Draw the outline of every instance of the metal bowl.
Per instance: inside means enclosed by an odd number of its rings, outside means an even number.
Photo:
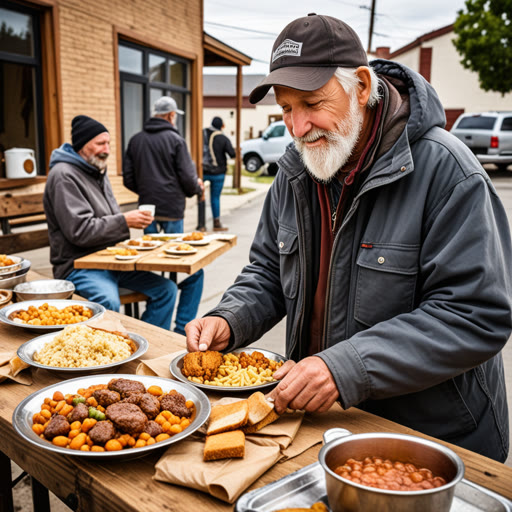
[[[86,367],[72,368],[48,366],[34,360],[34,354],[42,350],[44,346],[52,341],[60,332],[53,332],[32,339],[23,344],[18,348],[17,353],[18,357],[31,366],[44,369],[52,372],[64,378],[76,377],[83,375],[105,373],[113,371],[118,367],[126,363],[141,357],[148,349],[148,341],[143,337],[134,333],[128,333],[137,348],[131,356],[126,359],[103,365]]]
[[[22,263],[24,259],[23,257],[7,255],[10,258],[14,261],[14,263],[10,265],[4,266],[0,266],[0,275],[2,275],[7,274],[7,275],[11,274],[15,272],[21,268],[21,263]]]
[[[6,272],[0,274],[0,280],[1,286],[5,288],[7,283],[9,283],[11,287],[14,286],[10,281],[19,276],[23,275],[27,273],[31,266],[31,262],[29,260],[23,259],[17,267],[16,269]]]
[[[26,301],[30,300],[49,299],[67,299],[72,296],[75,290],[75,286],[71,281],[55,279],[45,279],[32,281],[19,284],[14,287],[14,291],[18,300]]]
[[[153,452],[157,449],[166,448],[170,445],[186,438],[199,429],[209,418],[211,407],[207,397],[201,390],[174,380],[157,377],[125,374],[103,374],[94,376],[81,377],[57,383],[35,392],[23,400],[16,408],[13,414],[12,423],[16,431],[24,438],[31,443],[50,452],[89,459],[95,459],[106,462],[112,460],[137,458]],[[59,447],[35,434],[32,429],[32,415],[40,411],[45,398],[52,396],[55,391],[60,391],[64,394],[75,394],[78,389],[100,384],[106,384],[113,378],[124,378],[139,381],[147,388],[153,385],[160,386],[163,391],[167,392],[173,389],[184,395],[186,399],[194,402],[196,410],[195,416],[189,427],[168,439],[149,446],[138,448],[128,448],[121,451],[103,452],[88,452]]]
[[[224,386],[219,386],[197,383],[189,380],[182,372],[183,364],[183,360],[186,354],[185,353],[174,358],[170,365],[170,371],[173,376],[180,381],[197,387],[206,390],[226,393],[227,392],[243,392],[269,389],[275,386],[279,382],[277,381],[269,382],[264,384],[249,386],[232,387]],[[260,352],[269,359],[279,362],[284,362],[288,361],[285,357],[270,351],[258,348],[241,348],[239,349],[232,350],[228,353],[238,354],[244,352],[251,354],[256,351]]]
[[[0,321],[11,326],[20,327],[42,333],[60,330],[70,325],[78,325],[100,317],[105,312],[105,308],[101,305],[93,302],[78,300],[70,300],[57,299],[53,300],[35,300],[19,302],[0,309]],[[46,303],[51,306],[56,306],[59,310],[72,305],[81,305],[90,309],[93,311],[93,316],[86,321],[72,324],[52,325],[33,325],[17,322],[9,318],[12,313],[21,310],[27,310],[29,306],[38,307]]]
[[[450,511],[456,485],[461,481],[464,475],[464,464],[459,456],[450,449],[441,444],[411,435],[390,433],[375,433],[353,434],[346,429],[335,428],[324,433],[325,444],[318,455],[319,461],[325,472],[328,501],[332,512],[361,511],[373,510],[381,512],[404,512],[429,510],[439,512],[446,512]],[[413,464],[417,467],[430,469],[434,475],[443,477],[447,483],[437,488],[418,491],[395,491],[369,487],[344,478],[335,473],[335,469],[351,458],[358,460],[373,456]]]

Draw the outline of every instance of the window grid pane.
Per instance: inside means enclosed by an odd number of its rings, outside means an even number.
[[[33,57],[34,55],[33,33],[32,16],[3,8],[0,8],[0,50],[9,53]]]
[[[143,55],[142,51],[120,45],[119,46],[119,71],[124,72],[141,75],[143,74]]]

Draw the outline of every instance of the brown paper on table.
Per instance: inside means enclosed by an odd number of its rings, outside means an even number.
[[[158,376],[161,377],[175,379],[170,372],[170,364],[178,355],[185,354],[187,350],[182,350],[174,353],[164,355],[154,359],[142,360],[137,367],[135,374],[140,375]]]
[[[301,424],[304,413],[299,411],[283,414],[280,419],[257,432],[246,436],[245,447],[245,457],[241,459],[226,459],[215,461],[203,462],[205,435],[204,428],[185,440],[170,447],[156,464],[155,480],[196,489],[207,493],[228,503],[232,503],[257,479],[281,459],[297,455],[317,442],[307,445],[307,440],[299,445],[302,449],[288,452]],[[218,403],[226,403],[238,400],[233,398],[223,398]]]
[[[102,317],[97,319],[86,322],[85,326],[86,325],[94,329],[98,329],[116,334],[126,335],[128,331],[124,326],[118,319]]]
[[[32,379],[30,375],[26,374],[20,374],[21,371],[29,367],[30,365],[22,361],[17,355],[10,352],[0,352],[0,383],[9,379],[17,383],[25,385],[32,385]]]

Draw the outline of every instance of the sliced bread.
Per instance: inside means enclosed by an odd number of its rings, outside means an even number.
[[[240,430],[236,430],[208,436],[206,438],[204,449],[204,461],[210,461],[228,458],[243,458],[245,454],[245,434]]]
[[[248,423],[249,425],[253,425],[264,419],[270,412],[274,407],[273,403],[267,401],[265,397],[262,392],[258,391],[251,395],[248,399],[249,410]]]
[[[267,416],[265,416],[262,420],[257,423],[253,425],[247,425],[241,429],[247,434],[255,433],[263,428],[269,424],[277,420],[281,416],[276,413],[274,409],[272,409]]]
[[[241,400],[229,404],[213,406],[211,412],[207,432],[207,436],[225,432],[235,430],[245,425],[247,422],[249,411],[248,400]]]

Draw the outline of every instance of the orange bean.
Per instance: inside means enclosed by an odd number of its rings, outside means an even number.
[[[194,402],[191,400],[187,400],[185,404],[187,408],[189,408],[190,409],[194,407]]]
[[[161,415],[162,416],[167,420],[171,417],[172,413],[170,411],[166,410],[165,410],[160,413]]]
[[[146,441],[146,442],[148,446],[156,443],[156,442],[155,438],[151,437]]]
[[[147,392],[155,396],[160,396],[164,393],[163,392],[160,386],[153,385],[147,388]]]
[[[97,452],[104,452],[105,450],[105,448],[101,446],[95,445],[94,445],[90,447],[90,451]]]
[[[87,444],[85,444],[81,446],[80,450],[83,451],[90,451],[90,446]]]
[[[177,434],[182,432],[182,428],[181,425],[176,424],[172,424],[170,430],[168,431],[172,434]]]
[[[72,439],[69,445],[70,449],[80,450],[83,445],[86,444],[87,438],[87,434],[86,434],[82,432]]]
[[[119,451],[123,449],[123,447],[119,440],[113,439],[108,440],[105,445],[105,450],[108,451]]]
[[[62,400],[57,403],[55,407],[55,412],[60,412],[65,405],[67,405],[65,400]]]
[[[70,426],[72,430],[80,430],[82,425],[80,421],[74,421]]]
[[[62,447],[67,447],[69,441],[68,437],[64,436],[57,436],[53,438],[52,443],[57,446]]]
[[[64,416],[66,416],[70,413],[72,412],[74,407],[71,405],[65,404],[58,413]]]
[[[50,419],[52,415],[50,411],[46,409],[42,409],[40,413],[40,415],[44,417],[46,420]]]
[[[96,399],[92,396],[86,400],[87,404],[93,407],[97,407],[98,405],[98,403]]]
[[[86,418],[83,422],[81,427],[82,431],[87,433],[97,422],[97,420],[93,418]]]
[[[53,400],[58,401],[65,400],[63,393],[59,391],[55,391],[53,395]]]
[[[161,425],[163,432],[168,432],[170,430],[171,424],[167,421],[166,421]]]
[[[139,435],[139,439],[146,441],[151,437],[149,433],[145,432],[143,432]]]
[[[146,441],[142,439],[138,439],[135,444],[134,446],[135,448],[142,447],[146,446]]]
[[[43,403],[42,407],[41,405],[41,410],[46,410],[50,411],[51,410],[51,406],[49,404]]]
[[[69,439],[73,439],[77,437],[80,433],[80,430],[78,429],[73,429],[75,430],[70,430],[69,434],[68,432],[68,437]]]
[[[170,435],[166,433],[162,433],[158,435],[157,435],[155,439],[157,443],[158,442],[163,441],[170,438]]]
[[[32,426],[32,430],[38,435],[39,435],[43,434],[44,430],[44,426],[40,424],[35,424]]]
[[[183,430],[187,428],[190,424],[190,420],[187,418],[185,418],[181,420],[180,424]]]

